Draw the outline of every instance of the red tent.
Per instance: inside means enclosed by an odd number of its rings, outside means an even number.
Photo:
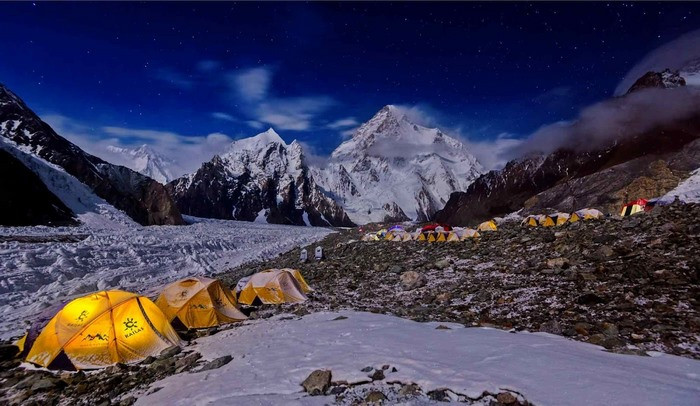
[[[451,231],[451,227],[448,225],[444,224],[440,224],[434,223],[436,224],[431,224],[424,226],[421,230],[421,232],[435,231],[435,229],[439,226],[443,227],[444,231]]]

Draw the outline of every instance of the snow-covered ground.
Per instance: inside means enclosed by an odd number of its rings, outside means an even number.
[[[325,237],[331,230],[323,228],[273,225],[244,222],[187,218],[196,223],[188,226],[164,226],[142,227],[134,224],[103,228],[90,226],[55,228],[37,227],[0,228],[0,237],[17,236],[49,236],[70,235],[87,236],[84,240],[77,242],[57,242],[33,243],[0,240],[0,335],[4,339],[21,334],[26,327],[25,321],[32,321],[41,310],[49,306],[62,303],[75,296],[102,289],[119,288],[146,294],[154,294],[160,286],[188,275],[215,273],[251,260],[268,258],[298,246],[307,244]]]
[[[449,323],[450,330],[436,329],[437,323],[419,323],[391,316],[360,312],[344,311],[337,313],[313,313],[300,319],[278,316],[272,319],[248,321],[243,325],[199,340],[191,349],[198,351],[208,360],[231,354],[234,360],[219,369],[204,372],[175,375],[153,384],[151,388],[163,388],[138,400],[137,405],[192,405],[215,404],[227,405],[328,404],[333,398],[304,397],[300,383],[315,369],[331,369],[333,381],[359,382],[368,380],[367,373],[360,371],[367,366],[378,368],[387,363],[398,370],[387,374],[386,382],[418,383],[424,392],[438,388],[449,388],[454,392],[476,398],[484,391],[495,393],[506,389],[519,392],[536,405],[695,405],[700,397],[700,361],[670,355],[654,354],[650,357],[609,353],[600,347],[544,333],[513,333],[489,328],[467,328]],[[335,320],[340,314],[348,319]]]
[[[661,200],[667,202],[672,202],[677,197],[684,202],[700,203],[700,167],[699,169],[694,170],[688,178],[683,181],[675,188],[662,197]]]

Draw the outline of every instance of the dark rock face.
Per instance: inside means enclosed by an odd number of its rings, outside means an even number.
[[[21,226],[48,225],[61,226],[78,224],[69,208],[48,189],[37,175],[24,165],[21,161],[5,150],[0,149],[0,173],[7,175],[0,177],[0,189],[4,195],[0,201],[0,225],[7,226]]]
[[[678,72],[672,72],[667,69],[661,72],[654,72],[652,71],[648,72],[636,81],[630,88],[627,93],[635,92],[643,89],[654,88],[672,88],[686,85],[685,79],[680,76]]]
[[[58,134],[25,105],[23,101],[4,86],[0,84],[0,135],[23,147],[43,159],[61,167],[67,172],[92,189],[94,193],[125,213],[142,225],[184,224],[182,217],[164,187],[157,182],[128,168],[111,164],[87,153]]]
[[[436,221],[457,225],[472,225],[479,221],[513,212],[523,208],[537,210],[548,208],[570,211],[586,207],[597,207],[607,211],[618,207],[628,198],[655,197],[668,191],[677,185],[681,175],[695,168],[700,160],[694,152],[698,150],[698,144],[693,142],[700,138],[700,107],[694,115],[686,119],[663,124],[638,134],[624,134],[602,146],[593,149],[577,148],[562,148],[546,156],[539,156],[509,162],[502,170],[489,172],[479,178],[464,192],[454,192],[444,208],[435,215]],[[663,161],[671,175],[659,175],[659,165],[652,164],[659,160]],[[653,186],[646,179],[657,177]],[[669,179],[675,176],[679,178],[674,182]]]
[[[201,166],[194,174],[174,180],[166,186],[183,213],[200,217],[252,221],[264,215],[265,222],[279,224],[322,226],[355,226],[342,208],[322,191],[310,174],[299,145],[295,143],[288,145],[274,139],[262,139],[253,149],[250,145],[238,147],[235,143],[230,153],[215,157]]]

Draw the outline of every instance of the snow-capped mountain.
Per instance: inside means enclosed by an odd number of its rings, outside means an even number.
[[[288,145],[274,130],[270,129],[260,134],[233,142],[226,152],[205,163],[193,174],[184,176],[171,182],[167,186],[181,211],[193,216],[284,224],[323,226],[349,226],[354,225],[340,206],[332,199],[325,195],[315,182],[305,161],[301,145],[296,140]]]
[[[111,154],[110,161],[127,167],[151,178],[163,184],[167,183],[175,178],[172,173],[171,169],[174,163],[173,161],[159,154],[148,145],[144,144],[137,148],[128,148],[112,146],[107,146],[107,151]]]
[[[114,165],[88,153],[58,134],[35,114],[19,97],[0,83],[0,139],[14,156],[22,161],[24,165],[38,175],[50,191],[56,196],[83,221],[94,214],[104,219],[103,212],[116,212],[113,217],[128,217],[143,225],[184,224],[184,221],[164,187],[156,181],[125,167]]]
[[[374,117],[357,129],[352,138],[342,143],[333,153],[327,168],[313,168],[314,177],[325,191],[341,204],[354,222],[361,224],[369,222],[411,220],[425,221],[431,218],[435,212],[444,206],[452,192],[464,190],[483,172],[482,166],[460,141],[445,134],[436,128],[426,128],[410,122],[398,107],[389,105],[381,109]]]

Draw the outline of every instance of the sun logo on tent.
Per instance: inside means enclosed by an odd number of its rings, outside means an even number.
[[[215,298],[213,301],[215,306],[218,307],[222,307],[223,305],[223,300],[222,302],[221,298]]]
[[[123,323],[125,326],[125,330],[132,330],[138,328],[138,322],[136,321],[132,318],[127,318]]]
[[[84,309],[76,319],[76,321],[82,322],[85,321],[86,317],[88,316],[88,312],[85,310]]]
[[[188,295],[188,291],[186,290],[184,290],[180,292],[180,296],[183,298],[187,297]]]

